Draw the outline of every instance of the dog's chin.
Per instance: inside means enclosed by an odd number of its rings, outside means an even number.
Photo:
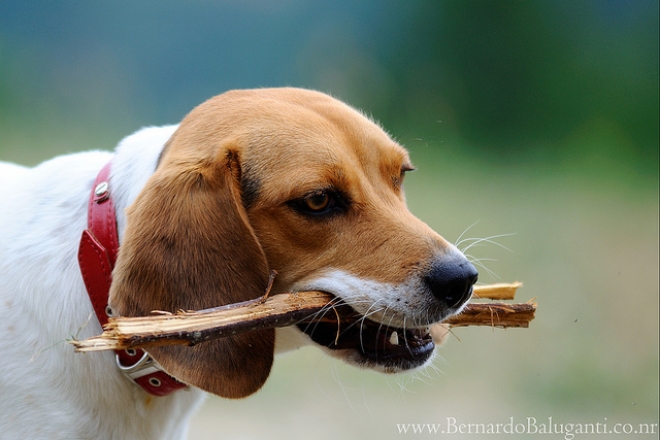
[[[298,324],[298,328],[317,344],[325,348],[329,354],[350,364],[387,373],[396,373],[422,367],[432,360],[435,346],[428,327],[418,328],[397,328],[386,324],[373,321],[359,314],[348,306],[342,305],[329,310],[320,318]]]

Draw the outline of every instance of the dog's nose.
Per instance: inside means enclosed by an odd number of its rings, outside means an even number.
[[[434,262],[424,280],[432,294],[449,308],[453,308],[459,306],[468,300],[471,296],[472,288],[478,277],[478,273],[474,266],[463,257],[459,257],[449,261],[438,261]]]

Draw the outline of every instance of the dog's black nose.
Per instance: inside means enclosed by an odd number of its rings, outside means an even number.
[[[434,262],[424,280],[430,290],[434,296],[449,308],[453,308],[459,306],[468,300],[471,296],[472,288],[478,277],[478,273],[474,266],[462,257],[447,261],[438,261]]]

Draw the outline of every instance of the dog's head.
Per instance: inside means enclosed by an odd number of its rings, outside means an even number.
[[[115,311],[124,316],[147,315],[153,310],[203,309],[257,298],[265,293],[271,268],[278,272],[271,292],[323,290],[337,297],[337,306],[329,310],[329,318],[299,325],[299,330],[333,354],[349,362],[392,373],[421,366],[430,359],[434,346],[427,327],[459,311],[469,298],[478,273],[460,252],[407,210],[402,185],[405,173],[413,168],[407,153],[377,125],[352,108],[322,93],[296,89],[264,89],[230,92],[211,99],[190,112],[168,142],[157,169],[127,213],[127,224],[114,275],[110,302]],[[221,396],[242,397],[259,389],[269,375],[273,358],[274,330],[264,330],[186,347],[159,347],[148,351],[172,376]]]

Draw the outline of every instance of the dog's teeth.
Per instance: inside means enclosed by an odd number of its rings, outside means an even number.
[[[389,343],[392,345],[397,345],[399,344],[399,340],[398,333],[395,331],[393,331],[389,339]]]

